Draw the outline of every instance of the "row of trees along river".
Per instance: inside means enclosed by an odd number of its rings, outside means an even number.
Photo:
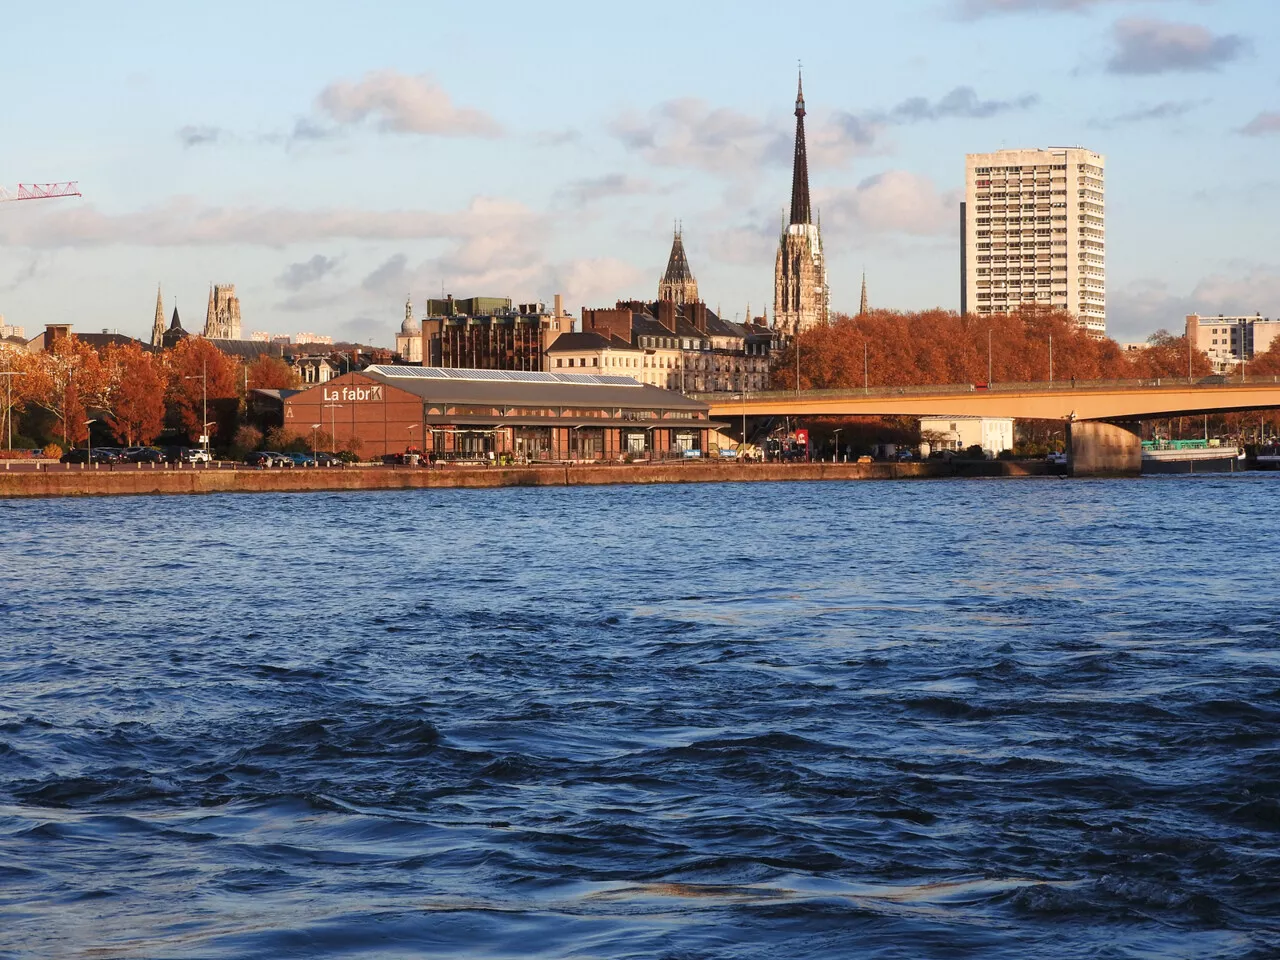
[[[773,388],[794,391],[797,377],[796,347],[799,351],[799,381],[801,389],[853,389],[900,386],[1044,381],[1053,380],[1074,381],[1204,377],[1214,373],[1208,357],[1200,350],[1189,350],[1187,338],[1161,330],[1151,336],[1142,350],[1124,350],[1114,340],[1090,336],[1066,312],[1033,307],[1018,312],[987,317],[936,310],[913,312],[877,310],[855,316],[835,314],[830,323],[805,332],[786,348],[773,373]],[[907,418],[824,418],[810,431],[820,443],[840,426],[846,441],[875,436],[910,443],[914,426]],[[1260,412],[1256,414],[1231,414],[1212,418],[1212,432],[1238,437],[1274,434],[1280,426],[1280,414]],[[1280,376],[1280,344],[1280,340],[1245,366],[1249,375]],[[1166,436],[1204,430],[1201,418],[1183,418],[1184,423],[1151,421],[1147,432]],[[1029,453],[1043,449],[1051,436],[1062,434],[1049,425],[1023,428]]]
[[[165,433],[194,442],[201,434],[207,408],[210,433],[221,448],[229,446],[242,428],[246,396],[249,390],[297,387],[297,378],[291,367],[278,357],[262,356],[248,363],[220,351],[212,342],[196,336],[185,339],[171,349],[154,353],[136,344],[110,345],[99,351],[73,335],[59,338],[41,353],[0,352],[0,371],[13,371],[9,386],[0,386],[0,402],[6,417],[0,417],[0,447],[7,446],[9,425],[5,418],[13,416],[14,448],[55,444],[65,448],[86,442],[90,418],[103,424],[95,432],[95,441],[104,428],[122,445],[149,445]],[[262,436],[240,435],[249,447]]]
[[[798,338],[801,389],[851,388],[993,382],[1049,380],[1051,352],[1053,379],[1065,381],[1205,376],[1213,371],[1204,353],[1188,349],[1186,338],[1159,331],[1142,350],[1123,351],[1115,341],[1088,336],[1066,312],[1032,309],[1007,315],[981,317],[937,310],[910,313],[879,310],[856,316],[836,314],[831,323],[807,331]],[[264,356],[246,364],[201,337],[189,337],[170,350],[153,353],[133,343],[97,351],[73,335],[58,339],[43,353],[0,352],[0,369],[16,372],[0,401],[14,420],[15,447],[55,441],[67,447],[86,441],[88,419],[99,419],[121,445],[150,445],[167,430],[192,440],[200,435],[206,400],[212,434],[218,447],[250,447],[262,438],[243,428],[246,395],[251,389],[297,387],[296,375],[281,359]],[[773,374],[774,388],[796,389],[795,344],[787,347]],[[1248,364],[1248,374],[1280,375],[1279,342]],[[1244,414],[1221,418],[1221,429],[1241,435],[1245,430]],[[271,438],[278,446],[303,443],[309,438],[282,436]],[[8,421],[0,417],[0,446],[8,439]],[[898,432],[907,426],[890,420],[885,424]]]

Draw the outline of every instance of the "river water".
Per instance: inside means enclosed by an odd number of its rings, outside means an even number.
[[[0,958],[548,957],[723,958],[1272,958],[1280,955],[1280,474],[1108,481],[1002,480],[768,484],[0,501]]]

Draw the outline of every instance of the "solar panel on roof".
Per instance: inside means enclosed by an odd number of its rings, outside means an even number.
[[[601,375],[597,377],[599,383],[607,385],[630,386],[640,386],[639,382],[630,377],[611,375]]]
[[[365,372],[392,378],[418,378],[441,379],[447,378],[444,371],[438,368],[403,366],[385,366],[376,365],[368,367]]]
[[[558,374],[557,377],[561,382],[585,385],[593,385],[597,383],[596,379],[593,375],[577,374]]]

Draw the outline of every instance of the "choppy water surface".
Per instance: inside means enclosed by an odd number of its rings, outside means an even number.
[[[1280,956],[1280,475],[1083,482],[1053,480],[739,485],[0,502],[0,958],[391,957],[882,958],[977,957],[1259,958]]]

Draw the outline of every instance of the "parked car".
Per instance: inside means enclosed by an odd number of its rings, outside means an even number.
[[[92,448],[95,462],[108,463],[112,464],[119,463],[124,461],[124,452],[121,448],[106,446]]]
[[[107,448],[94,448],[90,457],[90,451],[85,448],[75,448],[62,455],[59,462],[66,464],[83,464],[91,462],[97,464],[112,464],[118,461]]]
[[[156,463],[163,462],[164,456],[161,451],[155,448],[147,447],[136,447],[134,448],[128,448],[125,452],[125,461],[131,463]]]
[[[320,451],[314,455],[315,464],[319,466],[331,466],[339,464],[343,462],[341,457],[333,453]]]
[[[310,454],[296,452],[283,455],[291,461],[291,465],[298,467],[309,467],[315,465],[315,461]]]
[[[184,454],[184,462],[195,463],[207,463],[212,462],[212,458],[209,452],[201,448],[186,448]]]
[[[895,453],[895,458],[899,461],[909,461],[915,459],[914,455],[910,449],[904,448],[900,448]]]
[[[294,463],[290,456],[274,451],[257,451],[248,455],[245,460],[246,464],[253,466],[266,467],[293,467]]]
[[[1059,465],[1064,466],[1068,464],[1068,455],[1064,452],[1050,452],[1045,458],[1048,463],[1052,465]]]

